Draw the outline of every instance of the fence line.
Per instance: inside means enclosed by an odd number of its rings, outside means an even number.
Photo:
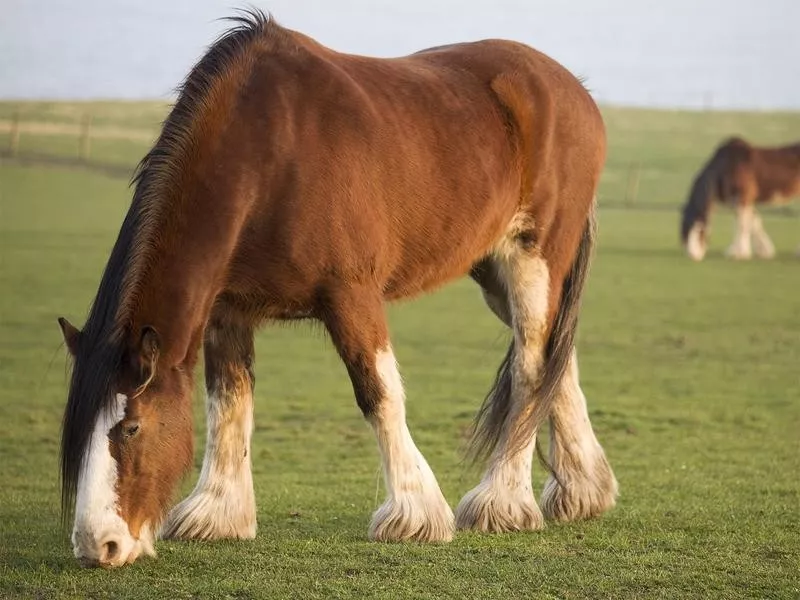
[[[19,148],[20,128],[20,117],[18,111],[13,114],[10,130],[9,145],[9,150],[12,156],[17,156]]]
[[[90,114],[84,114],[81,120],[81,128],[79,146],[79,155],[82,160],[88,160],[91,146],[91,128],[92,118]]]
[[[129,178],[135,167],[122,164],[99,160],[93,157],[93,141],[100,139],[127,141],[152,142],[157,136],[157,132],[140,129],[128,129],[112,126],[95,126],[93,114],[87,112],[82,114],[78,123],[62,123],[43,120],[23,120],[19,111],[14,111],[9,119],[0,119],[0,134],[8,133],[8,142],[6,148],[0,147],[0,159],[13,161],[18,164],[44,166],[82,167],[116,177]],[[56,153],[45,150],[25,150],[21,142],[25,139],[42,137],[43,136],[59,136],[75,139],[75,153]]]
[[[629,164],[628,173],[628,178],[625,195],[625,204],[635,205],[637,202],[639,186],[641,166],[638,160],[637,162]]]
[[[140,129],[127,129],[111,126],[95,126],[93,116],[84,112],[78,124],[41,121],[23,122],[19,112],[15,111],[8,120],[0,120],[0,133],[9,133],[7,149],[0,149],[0,160],[27,166],[56,166],[72,168],[81,168],[116,178],[130,179],[136,166],[92,159],[92,139],[104,139],[151,142],[157,137],[157,132]],[[642,167],[641,161],[637,160],[628,163],[623,199],[599,197],[599,205],[602,209],[674,212],[680,208],[680,203],[668,202],[639,202],[639,196]],[[34,136],[53,135],[75,136],[77,140],[75,155],[20,150],[20,141],[23,134],[29,134]],[[798,210],[791,206],[770,208],[770,214],[791,217],[799,216]]]
[[[8,151],[13,152],[19,150],[20,138],[27,135],[40,136],[60,136],[75,137],[78,141],[77,145],[78,155],[88,155],[92,140],[102,139],[119,140],[150,143],[156,139],[159,132],[155,129],[140,129],[126,128],[110,125],[96,126],[94,116],[90,113],[82,114],[79,123],[64,123],[42,120],[23,120],[19,112],[15,111],[9,119],[0,119],[0,134],[9,133]]]

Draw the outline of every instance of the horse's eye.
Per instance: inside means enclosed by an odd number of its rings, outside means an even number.
[[[126,425],[122,428],[124,438],[129,438],[133,436],[138,432],[139,428],[139,422],[133,422]]]

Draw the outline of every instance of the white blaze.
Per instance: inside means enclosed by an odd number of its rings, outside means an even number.
[[[125,395],[117,394],[109,408],[100,412],[94,426],[79,475],[77,488],[75,518],[72,540],[75,557],[101,561],[103,557],[103,545],[111,541],[117,545],[110,563],[116,566],[138,556],[142,551],[152,554],[152,534],[142,535],[146,540],[137,540],[132,537],[127,524],[118,513],[119,503],[116,489],[118,476],[116,460],[111,456],[108,433],[124,418],[127,399]],[[144,527],[142,532],[147,533],[149,528]]]

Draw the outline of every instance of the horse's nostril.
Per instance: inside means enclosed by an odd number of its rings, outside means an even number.
[[[106,563],[114,561],[116,559],[119,552],[119,546],[117,542],[113,541],[107,541],[103,546],[103,550],[100,562]]]

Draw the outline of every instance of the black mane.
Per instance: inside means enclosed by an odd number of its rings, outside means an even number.
[[[135,188],[132,202],[113,248],[80,338],[72,369],[69,394],[63,418],[61,452],[62,518],[65,522],[72,510],[77,489],[78,477],[95,421],[102,410],[107,410],[118,388],[118,379],[130,338],[130,312],[135,308],[139,285],[147,268],[148,249],[152,249],[157,237],[154,232],[166,207],[167,186],[174,182],[192,142],[189,138],[190,125],[203,108],[211,85],[254,39],[268,31],[274,23],[272,18],[259,10],[251,8],[225,20],[232,21],[235,25],[216,40],[192,70],[180,87],[177,101],[163,125],[162,131],[154,146],[137,166],[131,184]]]

